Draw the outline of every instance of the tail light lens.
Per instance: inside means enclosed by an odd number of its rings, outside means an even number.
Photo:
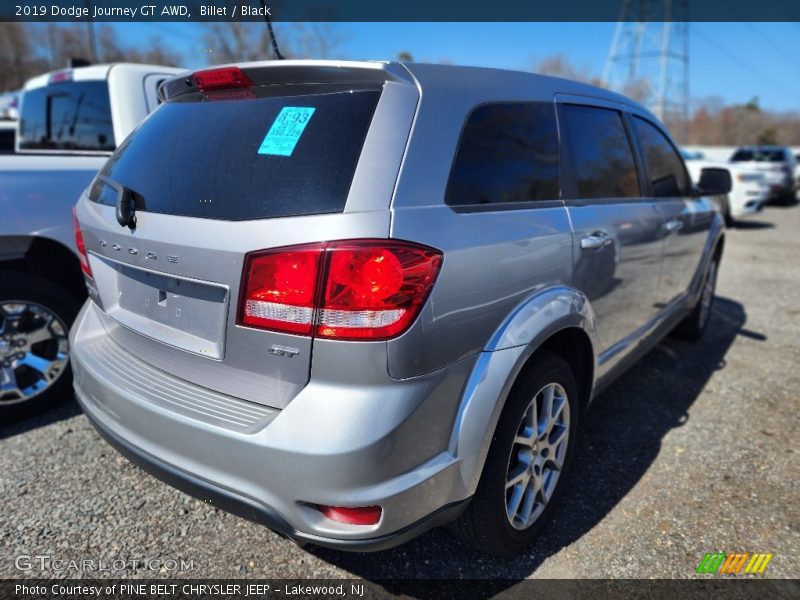
[[[72,220],[79,260],[83,273],[92,278],[92,273],[90,265],[89,265],[87,252],[79,222],[77,218],[76,208],[72,207]]]
[[[345,340],[385,340],[399,335],[407,329],[417,316],[435,281],[441,265],[442,255],[440,251],[420,245],[390,240],[358,240],[290,247],[249,254],[245,260],[239,324],[290,333]]]
[[[210,69],[195,72],[192,76],[196,86],[201,91],[242,88],[252,87],[254,85],[252,80],[237,67],[226,67],[224,68]]]
[[[319,265],[324,249],[324,245],[308,245],[249,255],[246,260],[240,322],[255,327],[308,335],[312,333],[315,304],[315,292],[319,269]]]

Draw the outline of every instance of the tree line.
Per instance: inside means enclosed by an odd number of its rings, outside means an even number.
[[[129,39],[119,33],[126,30],[101,23],[26,23],[0,22],[0,92],[20,88],[27,79],[43,73],[66,67],[72,57],[105,63],[122,61],[180,66],[190,52],[201,54],[207,65],[274,58],[272,46],[263,22],[199,23],[192,35],[184,28],[179,44],[166,44],[165,35],[175,34],[153,23],[152,33],[144,39]],[[762,109],[756,97],[744,104],[730,105],[717,96],[693,101],[694,107],[687,124],[680,116],[669,116],[664,120],[680,143],[709,145],[778,144],[800,146],[800,114],[797,110],[780,112]],[[322,23],[281,23],[278,35],[281,52],[285,57],[341,58],[339,50],[343,35],[328,24]],[[602,85],[599,78],[575,66],[564,55],[553,55],[530,63],[532,71]],[[653,100],[653,90],[648,80],[635,80],[620,92],[646,104]],[[398,52],[398,59],[411,62],[413,58],[409,51]]]

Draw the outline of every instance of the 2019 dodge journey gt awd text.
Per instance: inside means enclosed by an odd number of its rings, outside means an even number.
[[[143,468],[187,491],[302,542],[345,549],[379,549],[398,544],[433,526],[450,522],[483,550],[499,555],[516,555],[532,542],[565,484],[581,415],[597,392],[672,329],[697,339],[708,322],[723,241],[723,222],[709,197],[693,187],[673,141],[650,112],[620,95],[570,81],[524,73],[464,67],[367,62],[283,61],[216,68],[172,78],[160,89],[164,102],[115,152],[76,206],[76,235],[90,296],[71,331],[76,394],[87,415],[104,437]]]

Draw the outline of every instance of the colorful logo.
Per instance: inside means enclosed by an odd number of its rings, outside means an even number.
[[[697,573],[708,574],[736,574],[740,573],[755,574],[763,574],[772,558],[774,554],[760,553],[731,553],[720,552],[716,553],[707,553],[701,561],[696,570]]]

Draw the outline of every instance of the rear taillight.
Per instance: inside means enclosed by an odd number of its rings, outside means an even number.
[[[211,69],[195,72],[192,76],[195,84],[200,91],[204,91],[225,89],[248,88],[254,85],[252,80],[237,67],[225,67],[223,68]]]
[[[437,277],[442,259],[441,251],[420,245],[390,240],[354,240],[290,247],[249,254],[245,261],[238,323],[244,325],[290,333],[345,340],[385,340],[399,335],[407,329],[417,316]]]
[[[79,260],[83,273],[92,278],[92,272],[88,261],[88,257],[80,225],[77,216],[76,208],[72,207],[72,218],[75,237]]]
[[[240,322],[245,325],[307,335],[312,333],[315,304],[315,292],[320,260],[324,250],[324,245],[314,244],[248,255],[245,263],[242,304],[240,308]]]

